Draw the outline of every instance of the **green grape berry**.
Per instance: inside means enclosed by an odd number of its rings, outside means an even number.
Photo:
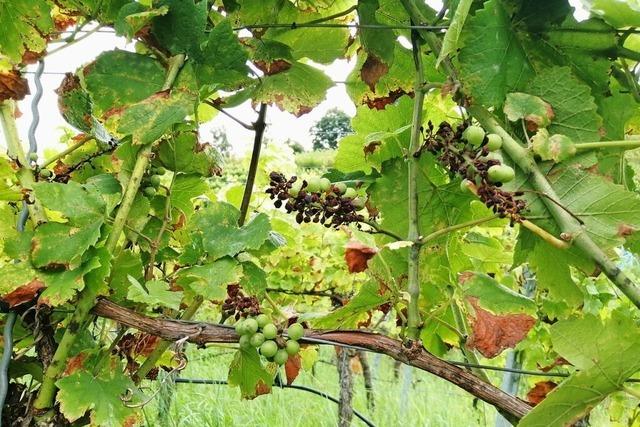
[[[265,341],[265,338],[263,334],[258,332],[258,333],[253,334],[250,339],[250,342],[252,346],[257,348],[261,346]]]
[[[277,336],[277,332],[278,332],[276,327],[273,323],[269,323],[263,327],[262,330],[263,335],[264,334],[265,338],[269,340],[273,339]]]
[[[286,363],[288,359],[289,356],[286,350],[282,349],[278,349],[274,357],[274,362],[278,364],[278,365],[282,365]]]
[[[463,179],[460,184],[460,189],[464,192],[472,192],[472,187],[470,187],[474,184],[469,180],[467,179]]]
[[[268,324],[270,323],[270,317],[265,314],[261,314],[256,317],[256,318],[259,328],[263,328]]]
[[[303,182],[302,180],[298,180],[294,182],[288,192],[292,197],[297,197],[301,189]]]
[[[154,187],[157,188],[160,186],[161,180],[160,176],[158,175],[151,175],[149,179],[150,184]]]
[[[287,334],[290,340],[297,341],[301,338],[302,338],[304,334],[304,330],[303,326],[299,323],[293,323],[293,324],[289,326],[287,330]]]
[[[329,179],[325,178],[320,178],[319,183],[319,190],[323,192],[325,192],[329,190],[331,186],[331,183]]]
[[[487,172],[489,180],[494,183],[498,182],[505,183],[509,182],[513,180],[515,176],[515,171],[511,167],[504,165],[494,165],[489,168]]]
[[[300,349],[300,346],[298,342],[294,340],[288,340],[286,344],[286,348],[285,349],[287,353],[291,356],[292,356],[298,353]]]
[[[312,177],[314,178],[310,178],[307,180],[307,185],[306,190],[309,192],[317,192],[320,190],[321,184],[320,179],[316,177]]]
[[[258,323],[255,319],[251,318],[247,318],[244,322],[244,326],[247,334],[255,334],[258,330]]]
[[[38,154],[35,152],[31,152],[29,155],[29,160],[35,162],[38,160]]]
[[[237,322],[234,324],[235,332],[239,335],[244,335],[246,330],[244,326],[244,319],[243,321],[242,319]]]
[[[146,187],[143,189],[143,193],[145,196],[152,197],[156,195],[156,190],[154,187],[148,186],[150,187]]]
[[[53,175],[52,171],[51,171],[47,169],[41,169],[40,172],[40,176],[42,176],[44,178],[49,178]]]
[[[355,208],[356,210],[360,210],[364,208],[366,204],[366,200],[364,198],[360,197],[357,197],[353,199],[351,203]]]
[[[346,198],[352,199],[356,197],[357,197],[357,191],[353,188],[350,187],[346,189],[347,190],[343,193],[343,197]]]
[[[478,126],[473,125],[468,127],[467,127],[463,133],[463,137],[471,144],[475,146],[479,146],[482,144],[485,134],[484,130]]]
[[[342,182],[339,182],[334,184],[335,189],[340,193],[338,194],[343,194],[347,191],[347,187],[348,188],[346,184]]]
[[[252,347],[251,343],[251,339],[249,335],[242,335],[239,340],[239,344],[242,349],[248,349]]]
[[[274,357],[278,351],[278,347],[275,341],[270,340],[266,340],[260,347],[260,352],[264,357],[269,358]]]
[[[487,137],[488,141],[486,145],[487,149],[490,151],[495,151],[500,149],[502,145],[503,141],[501,136],[496,134],[488,134]]]
[[[160,166],[156,168],[156,172],[154,172],[158,175],[164,175],[166,173],[166,169],[164,167]]]

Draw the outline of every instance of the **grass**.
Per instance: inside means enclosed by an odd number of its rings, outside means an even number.
[[[470,395],[443,380],[424,372],[407,367],[401,367],[397,380],[394,375],[393,360],[385,356],[370,354],[369,358],[374,379],[375,408],[374,412],[368,412],[362,375],[354,374],[354,407],[377,426],[436,426],[440,427],[491,426],[495,424],[496,411],[490,406],[473,399]],[[144,408],[149,425],[157,426],[161,425],[187,427],[218,426],[288,426],[313,427],[336,426],[338,405],[324,398],[299,390],[274,388],[273,393],[248,401],[240,399],[239,390],[225,385],[176,384],[169,415],[163,423],[157,419],[157,401]],[[228,366],[232,356],[229,349],[210,348],[205,350],[193,350],[188,352],[190,363],[180,375],[184,378],[226,379]],[[338,398],[338,374],[333,364],[334,353],[331,347],[323,347],[320,352],[320,362],[316,363],[314,373],[302,371],[294,383],[312,387]],[[363,426],[362,422],[354,417],[353,426]]]

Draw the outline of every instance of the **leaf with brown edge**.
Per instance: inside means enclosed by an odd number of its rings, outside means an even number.
[[[270,393],[273,377],[271,373],[265,369],[255,348],[244,349],[240,348],[236,354],[229,368],[228,381],[229,385],[239,387],[241,392],[242,399],[252,399],[260,395]]]
[[[9,306],[11,308],[24,303],[31,301],[35,298],[39,291],[45,287],[45,285],[41,280],[35,279],[30,282],[18,288],[6,295],[2,298]]]
[[[365,271],[368,267],[368,260],[372,258],[378,252],[377,248],[373,248],[356,241],[351,241],[347,243],[345,253],[345,259],[350,273],[356,273]]]
[[[0,284],[0,299],[6,303],[10,308],[33,300],[41,289],[45,287],[45,278],[43,274],[36,270],[27,262],[22,262],[18,263],[10,263],[0,267],[0,277],[2,277]]]
[[[0,73],[0,102],[10,99],[17,100],[22,100],[29,93],[29,89],[27,80],[21,76],[20,72],[15,69]]]
[[[362,102],[366,105],[371,109],[384,110],[387,105],[392,104],[398,99],[404,95],[408,95],[409,97],[413,98],[414,94],[413,92],[407,92],[402,89],[396,89],[391,91],[386,95],[377,97],[365,96]]]
[[[295,354],[294,356],[290,356],[284,366],[288,385],[291,385],[297,377],[301,368],[301,359],[299,354]]]
[[[81,369],[84,368],[85,362],[88,356],[86,352],[82,352],[68,359],[66,365],[63,376],[73,375],[72,374]]]
[[[534,387],[527,393],[526,397],[528,402],[533,406],[538,404],[545,399],[550,392],[557,387],[556,383],[552,381],[541,381],[536,383],[535,383]]]
[[[469,302],[473,307],[475,311],[475,315],[471,321],[472,333],[467,343],[469,348],[476,349],[484,356],[488,358],[492,358],[498,355],[506,348],[513,348],[516,344],[524,339],[535,323],[535,319],[528,315],[520,314],[495,315],[490,312],[483,309],[479,306],[476,298],[470,298]]]
[[[388,73],[390,67],[378,58],[370,53],[361,68],[360,73],[361,78],[368,86],[372,92],[375,92],[375,87],[381,77]]]

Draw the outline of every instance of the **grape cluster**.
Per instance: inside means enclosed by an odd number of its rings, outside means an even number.
[[[281,365],[285,364],[290,356],[294,356],[299,352],[300,348],[298,341],[304,334],[304,327],[299,323],[293,323],[287,329],[286,333],[288,338],[278,334],[278,329],[266,314],[261,314],[255,317],[248,317],[237,322],[235,326],[236,333],[240,336],[239,345],[243,349],[257,348],[260,354],[269,361]]]
[[[319,178],[299,179],[295,175],[288,179],[283,174],[271,171],[269,187],[266,191],[278,209],[284,205],[287,213],[295,213],[297,223],[310,222],[321,223],[327,227],[338,228],[342,224],[358,223],[364,221],[364,216],[358,212],[364,210],[366,203],[366,196],[358,194],[357,190],[341,182],[332,183],[326,178]]]
[[[146,196],[151,197],[155,196],[160,186],[161,182],[161,177],[166,173],[166,169],[161,166],[152,166],[143,177],[141,186],[143,189],[143,194]]]
[[[243,316],[253,316],[260,313],[260,304],[256,297],[252,296],[245,296],[241,290],[240,285],[236,284],[227,285],[227,297],[223,303],[222,310],[224,318],[234,317],[236,321]]]
[[[478,126],[470,125],[463,123],[454,128],[447,122],[441,122],[437,130],[430,121],[422,150],[426,150],[436,155],[439,161],[451,171],[462,176],[461,189],[475,193],[485,204],[501,217],[509,217],[512,224],[523,220],[522,212],[526,207],[525,201],[516,197],[523,196],[523,192],[510,192],[499,189],[503,184],[512,181],[515,176],[515,171],[510,166],[502,164],[502,160],[498,151],[502,145],[502,138],[496,134],[485,135],[484,130]]]

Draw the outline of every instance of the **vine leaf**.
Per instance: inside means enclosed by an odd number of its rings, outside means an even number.
[[[472,333],[467,344],[471,348],[475,348],[486,357],[493,358],[505,349],[514,347],[518,342],[524,339],[535,323],[536,306],[533,301],[504,287],[487,275],[475,273],[468,273],[462,275],[465,300],[469,307]]]
[[[0,292],[2,300],[10,308],[17,306],[26,302],[32,301],[45,286],[44,274],[32,268],[27,261],[18,263],[9,263],[0,267],[0,273],[4,279],[0,286]]]
[[[625,381],[640,369],[640,334],[634,321],[620,312],[614,312],[611,318],[604,322],[592,315],[558,322],[551,327],[551,338],[555,349],[580,370],[564,381],[556,388],[538,405],[522,419],[519,425],[526,427],[569,425],[582,417],[610,394],[621,389]]]
[[[160,162],[166,168],[175,172],[181,172],[187,174],[197,174],[205,177],[209,177],[220,174],[221,170],[222,159],[217,151],[209,144],[199,142],[197,133],[193,132],[182,132],[170,138],[164,139],[159,145],[157,151],[157,155]]]
[[[572,140],[567,136],[560,134],[554,134],[551,137],[546,129],[540,129],[531,139],[531,147],[534,153],[538,155],[543,161],[552,160],[557,163],[572,157],[576,154],[576,147]]]
[[[252,399],[260,395],[270,393],[273,379],[272,374],[264,368],[261,362],[259,354],[255,348],[239,349],[230,365],[228,377],[229,385],[239,387],[242,399]]]
[[[435,65],[437,69],[444,58],[457,51],[460,37],[463,27],[468,15],[471,6],[474,0],[461,0],[457,5],[451,22],[442,42],[442,46]]]
[[[14,69],[6,71],[0,70],[0,102],[11,99],[16,100],[22,100],[29,92],[29,88],[27,80],[23,78],[20,72]]]
[[[166,282],[159,280],[152,280],[145,283],[144,288],[137,279],[129,275],[128,279],[131,285],[128,291],[127,298],[133,302],[144,303],[151,309],[159,307],[166,307],[175,310],[179,310],[182,297],[182,292],[172,291]]]
[[[594,0],[587,3],[588,6],[591,13],[600,16],[611,25],[618,28],[625,27],[631,27],[640,26],[640,7],[637,3],[629,2],[622,0],[615,0],[611,1],[605,0]]]
[[[383,37],[375,30],[365,28],[361,28],[359,39],[364,49],[368,54],[376,57],[376,60],[381,61],[390,66],[394,59],[394,51],[396,42],[392,32],[387,36]],[[359,0],[357,11],[358,13],[358,20],[360,24],[379,24],[376,13],[380,6],[378,0]]]
[[[461,41],[464,46],[458,55],[460,74],[460,78],[476,102],[485,105],[499,106],[503,103],[507,93],[522,88],[533,74],[532,70],[524,51],[511,25],[510,17],[500,2],[495,0],[490,0],[484,3],[484,8],[477,11],[475,15],[467,20]]]
[[[600,137],[600,130],[602,126],[602,120],[597,111],[597,106],[592,96],[590,87],[575,78],[568,67],[552,67],[540,72],[532,81],[528,88],[527,92],[539,97],[551,105],[555,114],[554,118],[548,129],[551,134],[564,134],[578,144],[581,141],[598,141]]]
[[[508,119],[514,122],[522,119],[525,120],[528,130],[534,132],[540,128],[546,128],[551,122],[555,115],[550,105],[538,97],[524,93],[517,92],[507,94],[506,100],[503,109]]]
[[[312,321],[315,327],[328,329],[339,328],[351,329],[357,328],[360,323],[367,324],[371,318],[371,311],[388,302],[391,298],[386,288],[381,286],[373,281],[369,281],[362,286],[359,291],[347,304],[320,318]]]
[[[126,36],[129,41],[142,29],[151,23],[152,19],[158,16],[162,16],[167,14],[169,10],[168,6],[165,5],[157,8],[148,8],[137,2],[125,4],[120,10],[114,26],[117,34]]]
[[[15,64],[21,62],[23,54],[28,51],[38,53],[44,51],[46,47],[46,35],[53,30],[53,21],[51,15],[51,4],[45,0],[18,0],[0,3],[0,28],[4,29],[0,33],[0,52]]]
[[[538,404],[545,399],[550,392],[557,387],[556,383],[552,381],[540,381],[535,383],[534,387],[528,391],[526,397],[528,402],[534,406]]]
[[[169,13],[154,19],[152,25],[152,32],[163,47],[170,51],[172,55],[182,53],[186,53],[195,58],[199,58],[201,54],[200,46],[205,40],[205,30],[207,22],[207,0],[196,1],[192,0],[163,0],[155,5],[157,7],[169,6]]]
[[[191,291],[208,299],[217,300],[224,300],[226,293],[226,285],[233,283],[237,283],[240,279],[242,273],[242,269],[235,259],[228,257],[224,257],[211,263],[185,268],[179,272],[176,282],[179,286],[188,288]]]
[[[101,267],[101,260],[96,256],[92,256],[79,267],[73,270],[54,273],[46,273],[46,288],[38,300],[39,304],[45,304],[51,306],[58,306],[72,300],[76,293],[84,288],[85,284],[84,279],[84,275],[93,270]]]
[[[207,184],[200,175],[185,175],[181,174],[176,176],[170,196],[172,207],[178,209],[183,213],[189,217],[194,211],[192,200],[193,199],[207,192],[209,188]]]
[[[81,369],[57,381],[56,385],[59,389],[57,399],[60,403],[60,411],[71,422],[78,420],[88,411],[90,411],[91,425],[97,426],[116,427],[127,425],[136,425],[141,419],[140,415],[130,408],[126,407],[121,399],[130,389],[134,389],[134,385],[130,378],[124,375],[118,362],[112,359],[110,368],[102,370],[98,376],[94,376],[91,372]]]
[[[351,240],[353,241],[348,242],[345,251],[345,259],[350,273],[357,273],[365,271],[368,267],[368,261],[378,252],[377,248],[365,245],[360,242]]]

